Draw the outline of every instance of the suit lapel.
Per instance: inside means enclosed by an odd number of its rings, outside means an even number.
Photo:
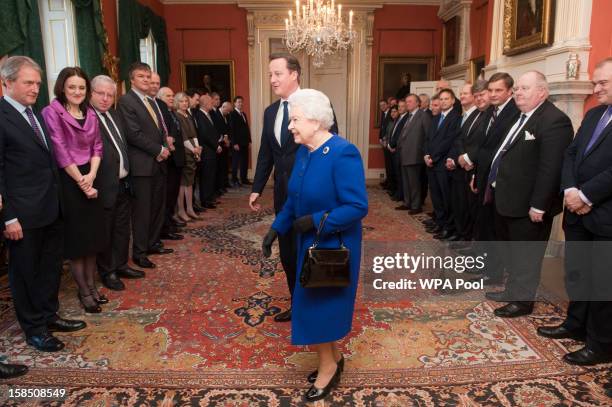
[[[591,138],[603,114],[602,111],[602,115],[598,115],[596,122],[595,120],[591,129],[589,129],[589,133],[591,137],[588,138],[584,144],[581,149],[582,154],[581,155],[583,160],[590,155],[603,141],[607,137],[612,133],[612,121],[609,122],[599,137],[593,145],[585,155],[584,151],[589,143]]]
[[[41,117],[35,113],[37,119],[40,124],[47,146],[45,146],[40,138],[36,134],[31,126],[25,118],[11,105],[3,99],[2,100],[3,109],[6,114],[7,120],[23,131],[23,133],[28,134],[36,143],[40,147],[48,153],[51,151],[47,147],[48,145],[50,149],[51,144],[47,134],[48,132]]]
[[[274,142],[270,145],[275,145],[279,148],[282,149],[282,147],[279,142],[280,141],[276,138],[275,131],[275,126],[276,116],[278,115],[278,111],[280,108],[280,99],[273,104],[274,108],[270,109],[269,117],[268,119],[270,124],[269,128],[271,129],[270,134]]]

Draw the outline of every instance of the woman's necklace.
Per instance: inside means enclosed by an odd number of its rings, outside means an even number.
[[[70,107],[66,107],[66,110],[76,119],[83,119],[84,116],[83,115],[82,111],[79,109],[76,113],[71,110]]]

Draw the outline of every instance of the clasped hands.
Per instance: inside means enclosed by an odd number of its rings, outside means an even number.
[[[90,173],[83,175],[78,182],[80,188],[85,194],[88,199],[93,199],[97,198],[98,194],[98,190],[92,186],[95,179],[95,175],[90,172]]]
[[[314,229],[314,223],[312,215],[306,215],[296,219],[293,223],[293,229],[298,233],[304,233]],[[262,252],[265,258],[269,258],[271,255],[273,242],[277,239],[278,233],[274,229],[270,228],[263,240],[262,245]]]
[[[565,206],[570,212],[575,213],[579,215],[584,215],[588,213],[592,210],[592,207],[585,203],[581,198],[578,190],[574,189],[567,192],[564,197],[564,202]]]
[[[157,161],[160,162],[165,160],[168,159],[169,155],[170,155],[170,151],[167,147],[163,147],[161,152],[156,158]]]

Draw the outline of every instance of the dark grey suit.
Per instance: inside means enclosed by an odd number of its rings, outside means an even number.
[[[159,240],[164,218],[166,187],[165,175],[167,170],[165,161],[158,162],[156,158],[161,153],[162,147],[167,145],[163,129],[158,127],[143,102],[135,92],[131,90],[119,99],[118,106],[126,125],[126,136],[128,144],[128,153],[133,185],[134,197],[132,214],[133,234],[132,258],[138,259],[146,256],[148,250],[152,249]]]
[[[400,178],[403,185],[404,204],[414,210],[421,209],[423,203],[422,188],[422,172],[424,169],[424,155],[423,148],[427,133],[431,125],[431,117],[420,109],[416,109],[411,118],[405,125],[399,137],[397,154],[400,160],[402,173]]]

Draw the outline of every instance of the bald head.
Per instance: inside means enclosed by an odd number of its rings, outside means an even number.
[[[540,71],[529,71],[520,76],[515,87],[515,100],[518,108],[524,113],[530,112],[547,99],[549,94],[548,85],[546,78]]]
[[[222,103],[220,110],[221,109],[222,114],[226,115],[230,113],[233,109],[232,103],[228,101]]]
[[[168,107],[172,109],[174,105],[174,94],[173,90],[168,87],[161,87],[157,94],[157,97],[163,101],[168,105]]]

